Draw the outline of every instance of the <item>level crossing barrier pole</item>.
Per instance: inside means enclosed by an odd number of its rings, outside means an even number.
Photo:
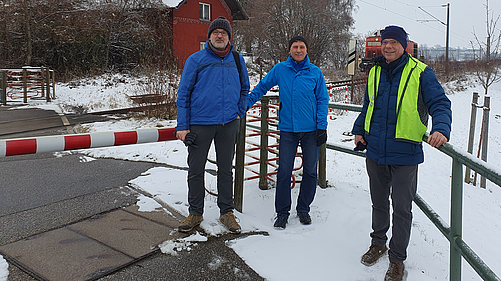
[[[49,136],[33,138],[25,138],[0,140],[0,157],[40,153],[45,152],[53,152],[80,149],[115,146],[165,141],[176,140],[174,133],[176,128],[163,128],[161,129],[141,129],[133,131],[113,131],[83,134],[63,135]]]
[[[243,212],[243,194],[244,172],[245,148],[246,126],[246,114],[240,120],[240,127],[237,139],[235,161],[235,171],[234,194],[234,201],[235,209],[240,212]]]
[[[261,97],[261,135],[260,146],[261,144],[260,151],[260,163],[259,176],[260,174],[259,183],[259,187],[262,191],[268,189],[268,183],[266,178],[268,169],[267,165],[268,159],[268,149],[267,151],[268,143],[268,131],[269,133],[268,124],[268,120],[269,115],[268,110],[268,106],[270,98],[265,96]]]
[[[478,100],[479,94],[476,92],[473,93],[472,103],[470,125],[469,130],[469,134],[467,150],[468,153],[472,154],[473,150],[474,136],[475,131],[476,115],[478,104]],[[469,167],[466,167],[464,180],[467,184],[471,182],[471,171]]]

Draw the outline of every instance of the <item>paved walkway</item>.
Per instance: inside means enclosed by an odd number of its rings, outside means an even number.
[[[161,253],[157,246],[164,241],[178,239],[186,235],[174,230],[183,218],[167,205],[162,206],[169,211],[139,212],[136,204],[139,193],[127,185],[128,181],[150,168],[161,164],[104,159],[99,159],[85,164],[78,161],[81,155],[75,154],[58,158],[51,153],[34,154],[0,158],[0,226],[0,253],[9,261],[9,281],[52,280],[216,280],[264,280],[226,245],[226,241],[246,236],[253,233],[237,235],[229,234],[219,237],[211,237],[207,242],[199,243],[189,251],[183,251],[174,256]],[[9,120],[25,120],[46,116],[56,123],[55,113],[32,109],[26,110],[13,110],[0,106],[0,127],[10,125]],[[61,121],[61,125],[43,130],[37,130],[35,136],[66,134],[69,128]],[[32,137],[29,132],[16,132],[16,137]]]

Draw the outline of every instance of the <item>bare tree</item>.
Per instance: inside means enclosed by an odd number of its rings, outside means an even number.
[[[254,54],[270,61],[274,64],[287,58],[288,52],[288,40],[296,35],[303,35],[308,42],[308,53],[311,61],[320,66],[327,66],[338,67],[345,64],[348,41],[351,35],[349,29],[354,22],[351,14],[354,4],[354,0],[319,0],[315,1],[305,0],[248,0],[246,9],[251,19],[247,23],[238,23],[236,33],[241,36],[237,38],[248,51],[251,47]]]
[[[494,17],[489,15],[489,2],[486,0],[485,6],[486,10],[486,25],[487,37],[485,42],[482,42],[477,36],[475,32],[473,32],[476,42],[471,42],[472,47],[478,60],[476,64],[475,73],[485,91],[484,94],[488,95],[488,89],[492,84],[501,80],[501,72],[500,68],[501,64],[501,59],[499,54],[501,38],[501,31],[496,36],[496,26],[500,17],[498,15],[494,20]]]

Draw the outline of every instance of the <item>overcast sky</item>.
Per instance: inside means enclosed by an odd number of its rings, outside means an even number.
[[[427,44],[429,47],[437,45],[445,46],[446,38],[447,9],[446,4],[450,3],[449,9],[450,15],[449,23],[450,31],[450,39],[449,43],[450,47],[471,47],[469,42],[475,39],[473,32],[475,32],[480,40],[484,42],[486,38],[486,15],[485,0],[452,0],[448,1],[432,0],[355,0],[357,7],[353,15],[355,20],[355,34],[360,33],[365,36],[368,31],[383,29],[388,25],[398,25],[403,27],[409,35],[409,38],[419,44]],[[501,0],[489,0],[489,18],[492,14],[496,19],[501,13]],[[499,20],[496,26],[496,35],[499,35],[501,28],[501,20]],[[441,20],[444,24],[441,23],[435,19]]]

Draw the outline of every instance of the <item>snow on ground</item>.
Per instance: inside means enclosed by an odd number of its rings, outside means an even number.
[[[254,235],[229,241],[228,245],[257,272],[268,280],[382,280],[389,262],[386,256],[370,268],[360,264],[360,258],[370,245],[371,205],[364,159],[329,150],[327,157],[327,169],[328,189],[318,188],[316,197],[311,207],[312,225],[301,225],[294,211],[299,186],[293,189],[293,208],[286,230],[274,230],[274,189],[260,190],[257,180],[245,181],[243,213],[237,213],[243,232],[265,231],[270,235]],[[86,161],[103,157],[170,164],[173,168],[157,167],[130,181],[130,185],[154,195],[154,200],[140,195],[138,204],[141,211],[150,211],[161,207],[155,200],[165,202],[184,215],[188,215],[186,178],[187,172],[175,167],[186,167],[187,150],[179,140],[155,143],[81,150],[88,157]],[[464,184],[463,238],[470,246],[497,275],[501,275],[501,261],[498,257],[501,241],[498,237],[501,233],[501,188],[487,181],[487,189],[481,189],[468,184]],[[449,243],[419,209],[415,206],[412,232],[406,264],[407,280],[449,280]],[[419,166],[418,193],[442,218],[445,222],[449,222],[450,203],[451,159],[436,149],[425,145],[425,163]],[[67,86],[58,86],[56,100],[48,107],[66,111],[79,105],[84,105],[89,108],[105,109],[107,100],[114,96],[113,101],[120,105],[121,95],[127,95],[121,86],[89,90],[87,86],[71,88]],[[453,129],[450,143],[457,149],[466,150],[470,116],[472,92],[484,93],[480,86],[475,85],[468,90],[449,95],[453,105]],[[501,82],[490,87],[491,102],[488,163],[495,167],[501,167],[501,98]],[[83,125],[84,129],[90,132],[113,130],[127,130],[150,127],[175,127],[175,121],[160,120],[130,119]],[[328,142],[353,148],[353,141],[342,133],[350,131],[357,113],[345,113],[334,120],[329,119]],[[201,226],[208,235],[216,236],[227,232],[218,221],[219,212],[214,196],[206,195],[204,219]],[[165,254],[175,254],[180,251],[188,251],[206,239],[198,233],[187,240],[166,241],[159,246]],[[463,280],[481,280],[469,265],[463,260]],[[206,174],[206,187],[215,191],[216,180],[214,176]],[[475,154],[478,148],[478,137],[480,130],[481,109],[477,115]],[[0,281],[7,270],[7,264],[0,258]],[[94,94],[100,105],[93,106]],[[215,159],[215,152],[211,150],[208,157]],[[208,163],[206,168],[215,169],[215,165]],[[60,157],[64,157],[65,153],[55,153]],[[99,79],[95,84],[106,84]],[[250,172],[246,171],[246,176],[252,176]],[[122,105],[128,107],[128,101]]]

